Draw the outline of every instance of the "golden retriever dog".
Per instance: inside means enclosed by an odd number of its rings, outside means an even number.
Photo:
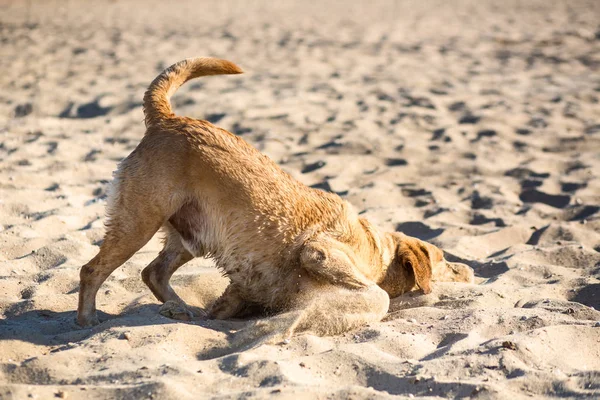
[[[106,234],[98,254],[81,269],[77,323],[83,327],[98,324],[95,299],[99,288],[109,275],[148,242],[160,228],[166,235],[164,247],[155,260],[142,271],[142,278],[159,301],[180,307],[179,319],[202,317],[224,319],[241,316],[250,309],[259,307],[278,315],[265,320],[263,326],[274,325],[287,338],[297,331],[310,331],[318,335],[332,335],[382,319],[388,310],[390,298],[414,289],[420,289],[426,294],[432,291],[432,281],[473,282],[473,271],[466,265],[446,262],[440,249],[421,240],[396,232],[382,232],[358,214],[350,204],[334,194],[307,187],[282,171],[278,165],[237,136],[208,122],[174,115],[168,98],[184,83],[199,76],[242,73],[241,69],[231,62],[213,58],[195,58],[178,62],[161,73],[151,84],[144,97],[146,133],[137,147],[119,166],[107,202]],[[175,270],[195,257],[211,257],[230,282],[223,294],[207,311],[187,306],[168,283]]]

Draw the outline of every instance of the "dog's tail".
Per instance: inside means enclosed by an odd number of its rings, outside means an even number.
[[[169,99],[179,87],[189,80],[197,77],[210,75],[233,74],[238,74],[243,72],[238,66],[231,62],[221,59],[206,57],[198,57],[184,60],[172,65],[155,78],[149,87],[144,96],[143,108],[145,116],[145,123],[148,128],[170,118],[174,116]]]

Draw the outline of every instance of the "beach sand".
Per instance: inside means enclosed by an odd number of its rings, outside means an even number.
[[[600,1],[416,1],[322,2],[209,1],[0,1],[0,13],[0,399],[49,398],[89,399],[308,398],[378,399],[391,397],[472,398],[600,397]],[[162,248],[159,234],[111,276],[98,293],[101,325],[83,330],[74,323],[80,267],[95,255],[103,236],[106,190],[118,162],[133,150],[144,134],[141,100],[148,85],[161,70],[180,59],[211,55],[235,61],[246,71],[244,75],[203,78],[186,84],[172,100],[177,114],[208,120],[241,136],[305,184],[338,193],[376,225],[430,241],[444,249],[449,260],[465,262],[475,268],[476,284],[437,284],[432,294],[412,293],[393,300],[388,316],[381,322],[336,337],[294,336],[289,344],[260,346],[250,349],[229,346],[228,337],[252,321],[174,321],[158,315],[159,304],[141,280],[140,272]],[[228,284],[210,260],[195,259],[179,271],[173,278],[175,289],[192,305],[207,306]]]

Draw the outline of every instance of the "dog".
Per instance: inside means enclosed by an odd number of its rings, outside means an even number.
[[[81,268],[77,323],[84,327],[98,324],[95,301],[97,292],[109,275],[148,242],[160,228],[165,232],[164,249],[142,272],[142,279],[159,301],[179,307],[179,319],[204,318],[227,319],[242,316],[254,307],[261,307],[275,315],[262,326],[277,326],[287,338],[297,331],[310,331],[318,335],[333,335],[382,319],[388,310],[390,299],[408,291],[421,289],[425,294],[431,293],[433,281],[473,282],[473,271],[468,265],[446,262],[441,250],[433,245],[398,232],[382,232],[358,214],[350,204],[334,194],[307,187],[280,169],[278,165],[239,137],[208,122],[174,115],[169,99],[180,86],[189,80],[200,76],[243,73],[238,66],[228,61],[214,58],[195,58],[181,61],[166,69],[151,84],[144,97],[145,135],[135,150],[121,162],[116,172],[107,201],[106,233],[98,254]],[[211,257],[230,281],[229,286],[207,311],[188,307],[169,285],[170,276],[193,257]]]

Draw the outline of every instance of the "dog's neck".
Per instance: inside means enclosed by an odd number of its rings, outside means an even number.
[[[360,227],[366,234],[358,236],[367,238],[364,242],[359,244],[358,247],[363,259],[369,266],[368,271],[363,271],[367,277],[379,285],[383,281],[387,273],[387,271],[393,260],[397,245],[395,239],[391,234],[382,231],[376,228],[367,220],[363,218],[359,218]]]
[[[382,284],[384,280],[388,275],[388,270],[391,266],[394,260],[398,245],[397,240],[393,235],[388,232],[379,231],[379,233],[381,244],[380,254],[381,264],[378,269],[379,275],[375,281],[378,285]]]

